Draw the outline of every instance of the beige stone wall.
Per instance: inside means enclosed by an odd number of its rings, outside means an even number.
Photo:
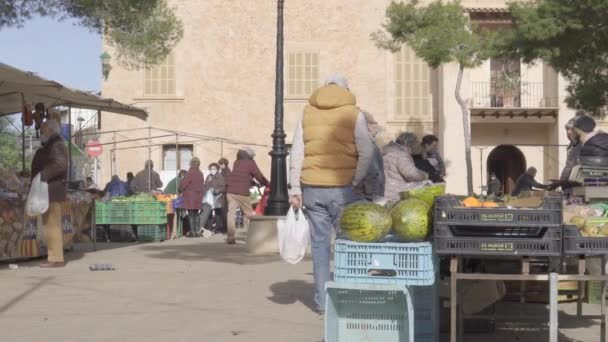
[[[269,147],[273,128],[276,30],[276,0],[238,1],[200,0],[171,0],[184,24],[184,38],[174,51],[176,62],[176,96],[160,98],[143,97],[143,71],[129,71],[114,64],[109,79],[102,84],[103,95],[145,108],[151,113],[147,122],[104,113],[101,126],[104,131],[142,127],[153,127],[176,130],[196,135],[214,136],[266,145],[256,148],[259,165],[269,178]],[[369,39],[370,33],[378,29],[390,0],[377,1],[361,0],[340,1],[312,0],[287,2],[285,12],[285,53],[292,51],[318,51],[320,55],[320,84],[329,73],[340,72],[347,77],[361,107],[371,112],[386,129],[385,140],[392,138],[401,130],[411,130],[421,135],[435,132],[440,138],[440,148],[448,163],[448,192],[466,193],[462,120],[462,114],[454,98],[454,90],[458,68],[453,64],[445,65],[431,73],[434,114],[427,118],[397,121],[394,112],[394,60],[390,53],[377,49]],[[237,146],[201,140],[194,137],[180,137],[180,142],[192,142],[195,146],[194,153],[205,165],[224,155],[233,161]],[[123,177],[126,172],[139,170],[148,156],[148,148],[120,150],[116,155],[116,172]],[[285,127],[288,143],[297,119],[306,103],[306,99],[286,99],[285,104]],[[468,99],[471,95],[471,82],[489,72],[489,66],[482,66],[479,71],[466,71],[463,82],[463,96]],[[106,146],[106,152],[102,157],[102,184],[111,176],[110,146]],[[463,5],[474,7],[502,7],[507,1],[467,0]],[[117,133],[116,140],[148,138],[148,130]],[[562,130],[545,128],[543,142],[557,140]],[[161,165],[162,149],[154,145],[149,153],[159,169]],[[530,152],[531,163],[539,166],[549,164],[542,156]],[[154,144],[175,143],[175,136],[154,139]],[[146,146],[146,139],[119,146]],[[536,81],[543,73],[536,68],[530,74]],[[103,142],[112,142],[113,134],[103,135]],[[484,141],[489,146],[499,145],[500,141]],[[152,136],[170,134],[152,130]],[[559,154],[559,160],[566,159],[564,154],[553,151]],[[112,54],[112,48],[104,47]]]

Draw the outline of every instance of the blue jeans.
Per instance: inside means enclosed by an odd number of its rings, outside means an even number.
[[[356,200],[352,187],[332,188],[310,187],[304,187],[302,195],[307,217],[309,222],[311,234],[311,247],[313,262],[313,268],[315,291],[314,298],[318,310],[325,310],[325,283],[330,280],[331,276],[330,270],[331,236],[333,231],[339,230],[339,221],[344,207]]]

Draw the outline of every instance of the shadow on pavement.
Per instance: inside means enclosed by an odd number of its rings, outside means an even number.
[[[185,244],[175,245],[156,245],[142,246],[138,249],[148,253],[145,255],[152,258],[197,261],[209,261],[223,263],[229,263],[242,265],[253,264],[260,264],[276,262],[280,262],[281,258],[277,255],[252,255],[247,252],[243,243],[235,245],[228,245],[223,242],[205,242],[207,243],[184,245]]]
[[[54,278],[55,277],[45,277],[35,284],[28,289],[23,292],[0,307],[0,314],[2,314],[21,301],[36,291]]]
[[[290,281],[276,283],[271,285],[270,289],[273,293],[272,297],[268,297],[269,300],[275,303],[283,305],[289,305],[298,302],[303,304],[312,311],[315,311],[315,306],[313,298],[314,289],[314,285],[309,282],[301,280],[288,280]]]

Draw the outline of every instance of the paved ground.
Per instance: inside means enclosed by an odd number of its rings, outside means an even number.
[[[252,256],[245,253],[244,246],[226,246],[218,236],[207,239],[183,239],[153,244],[103,244],[104,251],[83,253],[89,246],[78,246],[77,251],[69,254],[70,262],[64,269],[39,269],[36,262],[22,263],[17,271],[8,270],[6,265],[0,265],[0,340],[15,342],[143,341],[147,342],[188,341],[291,341],[319,342],[323,340],[323,319],[311,310],[312,279],[310,259],[294,266],[284,263],[274,256]],[[599,328],[596,321],[584,319],[576,320],[566,314],[575,308],[569,303],[561,317],[563,329],[562,341],[599,342]],[[467,335],[465,342],[548,341],[546,332],[518,331],[509,330],[492,335]],[[88,266],[95,263],[112,263],[118,268],[115,272],[89,272]],[[586,310],[597,311],[598,307],[587,306]],[[547,311],[541,306],[535,306],[536,310]]]

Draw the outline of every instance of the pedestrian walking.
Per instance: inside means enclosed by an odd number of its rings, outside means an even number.
[[[346,79],[340,75],[334,75],[326,80],[325,85],[315,91],[311,96],[308,104],[298,121],[293,138],[290,165],[290,203],[296,210],[305,205],[311,230],[311,245],[315,291],[314,296],[317,312],[322,313],[325,307],[325,283],[330,280],[330,245],[332,233],[337,229],[343,208],[356,200],[353,185],[359,185],[365,179],[373,159],[374,148],[365,116],[356,105],[356,97],[350,90]]]

